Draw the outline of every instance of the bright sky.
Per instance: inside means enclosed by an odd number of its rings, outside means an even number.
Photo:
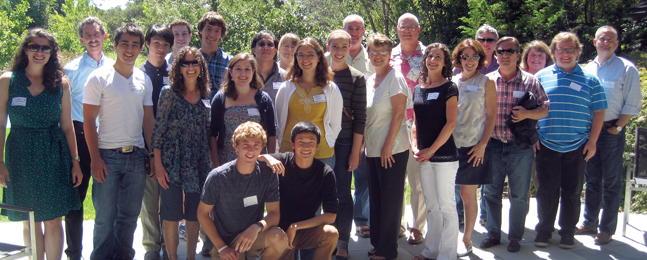
[[[129,1],[127,0],[92,0],[92,2],[100,8],[104,10],[106,10],[114,7],[121,6],[123,10],[125,8],[125,4]]]

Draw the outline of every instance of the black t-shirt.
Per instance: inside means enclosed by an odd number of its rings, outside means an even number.
[[[279,176],[280,204],[280,218],[279,227],[286,231],[290,224],[315,217],[320,205],[325,213],[332,213],[336,214],[338,210],[338,200],[336,194],[336,182],[334,172],[329,166],[314,158],[313,164],[309,168],[305,169],[298,167],[295,160],[295,155],[292,151],[286,153],[272,154],[271,156],[281,161],[285,167],[285,176]]]
[[[438,137],[443,128],[447,122],[446,113],[446,102],[452,97],[458,97],[458,88],[453,82],[449,81],[442,85],[434,88],[427,88],[423,89],[420,85],[415,86],[414,90],[413,105],[416,118],[417,140],[418,149],[424,149],[430,147]],[[440,147],[429,161],[432,162],[445,162],[458,160],[457,150],[452,135],[450,138]]]

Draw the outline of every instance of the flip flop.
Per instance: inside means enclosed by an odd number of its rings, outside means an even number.
[[[370,228],[358,228],[357,231],[357,235],[363,238],[370,238]]]

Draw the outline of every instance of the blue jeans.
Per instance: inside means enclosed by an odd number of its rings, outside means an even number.
[[[368,187],[368,180],[366,164],[366,156],[364,152],[361,156],[360,166],[353,171],[355,188],[354,199],[354,220],[356,226],[370,226],[370,205]]]
[[[487,222],[488,238],[501,238],[502,198],[503,187],[506,176],[508,177],[508,183],[511,194],[510,193],[509,230],[509,240],[521,240],[524,233],[525,221],[528,204],[527,196],[530,183],[531,168],[534,157],[533,149],[529,148],[524,150],[520,149],[512,142],[505,143],[492,139],[486,149],[486,153],[491,157],[492,184],[484,185],[485,189],[485,198],[487,209]]]
[[[600,231],[613,235],[616,230],[619,206],[621,201],[622,193],[623,156],[625,143],[625,130],[623,129],[620,133],[615,135],[609,133],[603,128],[596,144],[597,148],[596,153],[587,163],[585,171],[586,183],[585,187],[586,193],[585,198],[584,221],[583,226],[597,228],[599,224]],[[599,218],[599,212],[602,207],[602,211],[601,222]]]
[[[334,154],[332,157],[327,158],[317,159],[322,162],[323,162],[329,166],[333,169],[335,169],[336,157]]]
[[[353,213],[353,200],[351,194],[351,185],[352,173],[348,169],[349,165],[348,160],[352,150],[353,138],[338,138],[334,146],[336,161],[334,170],[336,178],[337,197],[339,201],[339,206],[336,219],[333,225],[338,229],[339,236],[337,248],[348,249],[348,244],[352,227]]]
[[[100,154],[106,165],[108,173],[103,183],[99,183],[94,179],[92,194],[94,207],[96,212],[93,241],[94,249],[91,255],[91,260],[116,259],[133,259],[135,252],[132,247],[134,233],[141,207],[147,176],[145,166],[146,150],[142,148],[136,148],[134,152],[127,154],[119,153],[114,150],[100,149]]]

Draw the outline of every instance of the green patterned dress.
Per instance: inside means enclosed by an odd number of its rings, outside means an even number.
[[[61,104],[62,90],[53,92],[46,89],[36,96],[32,96],[27,88],[31,83],[25,74],[25,70],[12,72],[8,95],[7,110],[12,126],[6,141],[5,162],[9,172],[10,179],[4,192],[4,200],[10,204],[34,208],[36,222],[51,220],[66,215],[67,211],[80,209],[80,202],[78,192],[73,186],[71,172],[72,164],[71,157],[66,139],[59,125],[62,109]],[[12,221],[28,220],[28,214],[19,212],[8,211],[8,217]]]

